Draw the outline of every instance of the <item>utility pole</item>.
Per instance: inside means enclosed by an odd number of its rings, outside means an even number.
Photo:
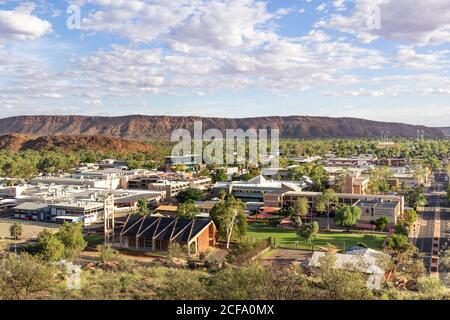
[[[114,196],[111,192],[105,197],[104,204],[104,230],[105,244],[108,244],[110,242],[110,238],[112,235],[112,241],[114,241],[115,218],[114,213]]]
[[[112,235],[112,242],[114,242],[115,224],[115,217],[114,212],[115,214],[114,201],[114,195],[112,191],[112,175],[110,178],[110,189],[104,200],[104,232],[105,244],[109,244],[111,235]]]

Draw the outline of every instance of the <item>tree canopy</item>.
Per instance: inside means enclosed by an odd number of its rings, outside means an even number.
[[[344,227],[349,231],[351,227],[353,227],[361,216],[362,212],[360,207],[354,206],[343,205],[338,207],[335,212],[335,216],[334,218],[337,224],[340,226]]]

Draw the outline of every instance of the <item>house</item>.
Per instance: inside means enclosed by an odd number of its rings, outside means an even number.
[[[385,273],[384,266],[383,268],[385,262],[390,259],[389,255],[371,249],[361,248],[362,249],[351,250],[344,254],[334,253],[334,268],[340,269],[353,272],[359,272],[367,275],[367,286],[371,289],[379,289]],[[323,260],[327,253],[315,251],[311,258],[306,260],[302,264],[302,266],[313,273],[320,269]]]
[[[189,254],[196,254],[203,253],[210,247],[216,244],[217,231],[216,227],[211,219],[196,219],[192,220],[188,219],[171,218],[167,218],[152,216],[145,216],[129,215],[120,235],[120,246],[123,248],[134,249],[146,251],[165,251],[169,250],[171,244],[177,244],[183,247],[187,248]]]

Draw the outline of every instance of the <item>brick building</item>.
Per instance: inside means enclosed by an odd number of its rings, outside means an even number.
[[[194,254],[203,253],[210,247],[216,244],[217,231],[216,227],[211,219],[196,219],[192,220],[186,219],[145,216],[130,215],[127,220],[120,234],[120,245],[124,248],[148,251],[167,251],[171,244],[177,244],[183,247],[187,248],[189,254]]]

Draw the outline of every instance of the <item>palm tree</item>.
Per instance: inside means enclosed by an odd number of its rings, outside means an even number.
[[[15,222],[10,226],[9,230],[11,237],[15,239],[17,241],[20,236],[21,236],[23,231],[23,227],[21,223],[17,222]]]

